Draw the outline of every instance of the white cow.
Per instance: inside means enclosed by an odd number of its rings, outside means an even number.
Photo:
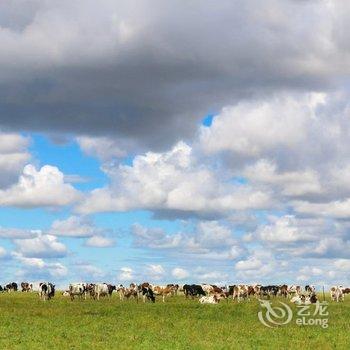
[[[212,295],[210,296],[203,296],[199,299],[199,303],[204,304],[218,304],[220,300],[220,297],[216,295]]]
[[[83,296],[86,301],[87,291],[87,284],[85,283],[74,283],[69,285],[69,294],[71,298],[72,302],[73,301],[75,296],[78,296],[81,300]]]
[[[38,293],[40,298],[45,301],[46,300],[48,300],[54,297],[55,291],[55,285],[54,285],[50,283],[44,282],[39,284],[39,291]]]
[[[332,286],[330,290],[330,294],[332,301],[337,301],[335,302],[344,301],[344,295],[342,289],[344,288],[341,286]]]
[[[100,296],[107,296],[109,295],[108,291],[108,287],[107,284],[103,283],[98,283],[93,286],[93,294],[95,299],[99,300],[100,298]]]
[[[287,292],[289,297],[295,296],[299,296],[301,294],[302,290],[300,286],[296,285],[292,285],[288,286]]]

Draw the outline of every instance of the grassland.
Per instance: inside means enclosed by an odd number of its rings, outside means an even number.
[[[1,293],[0,298],[0,349],[146,349],[297,349],[350,349],[350,299],[338,304],[332,302],[329,307],[329,327],[325,329],[318,326],[299,326],[292,322],[287,325],[271,329],[261,325],[256,316],[261,307],[256,300],[241,303],[224,301],[217,305],[200,305],[197,300],[187,300],[182,296],[169,298],[165,304],[159,301],[154,304],[148,303],[137,303],[133,300],[120,302],[116,295],[111,300],[89,301],[72,301],[59,295],[49,302],[40,301],[35,293]]]

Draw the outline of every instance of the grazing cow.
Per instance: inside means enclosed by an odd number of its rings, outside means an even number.
[[[22,282],[21,285],[22,292],[30,292],[31,290],[31,285],[27,282]]]
[[[9,292],[14,291],[15,293],[18,289],[18,287],[17,283],[13,282],[8,284],[7,284],[4,289],[5,291]]]
[[[331,286],[330,292],[331,300],[334,301],[338,302],[340,301],[344,301],[344,295],[342,291],[342,286],[333,286],[332,288]]]
[[[201,285],[189,285],[185,284],[183,287],[184,293],[186,298],[188,298],[188,296],[191,296],[193,298],[199,296],[206,296],[206,294]]]
[[[54,297],[55,293],[55,285],[51,284],[53,283],[48,283],[44,282],[39,284],[39,297],[43,300],[49,300]]]
[[[141,294],[143,298],[143,302],[146,302],[146,299],[152,301],[154,304],[155,302],[155,297],[152,288],[152,286],[147,282],[144,283],[138,286],[138,290],[140,294]]]
[[[62,292],[62,296],[65,297],[70,297],[70,292],[66,290],[67,291]]]
[[[87,292],[87,284],[85,283],[75,283],[69,285],[69,294],[72,301],[74,300],[75,296],[78,296],[80,300],[81,299],[82,299],[84,295],[84,299],[86,300]]]
[[[203,296],[199,299],[199,303],[204,304],[218,304],[220,300],[220,297],[215,294],[214,295],[208,296]]]
[[[174,294],[175,287],[173,286],[155,286],[153,289],[154,294],[157,295],[162,296],[162,299],[164,303],[165,301],[165,297]]]
[[[311,285],[306,285],[305,288],[305,292],[308,293],[315,293],[316,291],[316,290],[315,286]]]

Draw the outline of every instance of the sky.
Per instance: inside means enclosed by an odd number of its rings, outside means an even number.
[[[272,0],[174,1],[148,0],[122,1],[14,0],[0,4],[0,284],[16,281],[52,281],[63,288],[71,282],[106,282],[127,284],[131,282],[232,284],[236,283],[342,285],[350,284],[350,88],[349,3],[338,0]]]

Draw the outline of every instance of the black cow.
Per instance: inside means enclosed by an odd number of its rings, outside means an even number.
[[[114,289],[115,290],[116,290],[116,286],[115,285],[107,284],[108,291],[109,297],[111,297]]]
[[[191,285],[187,285],[187,284],[183,286],[184,293],[186,297],[190,296],[193,298],[199,296],[206,296],[206,294],[203,289],[200,285],[194,285],[196,284]]]
[[[0,284],[0,292],[3,292],[4,290],[2,286]]]

